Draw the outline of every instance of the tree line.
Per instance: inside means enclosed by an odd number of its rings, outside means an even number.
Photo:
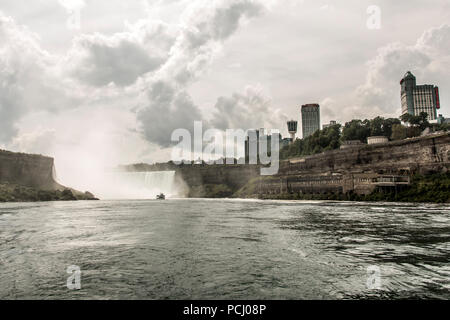
[[[427,113],[423,112],[419,115],[414,115],[406,114],[399,118],[389,118],[377,117],[373,119],[360,120],[356,119],[352,120],[344,125],[338,124],[317,131],[313,134],[303,139],[297,139],[291,144],[285,147],[280,150],[280,158],[285,159],[321,153],[330,150],[338,149],[344,141],[357,140],[367,144],[367,138],[371,136],[386,136],[390,141],[399,140],[420,136],[422,132],[428,128],[432,131],[448,131],[450,128],[450,124],[430,124],[427,118]]]

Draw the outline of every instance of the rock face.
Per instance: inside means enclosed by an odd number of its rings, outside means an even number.
[[[214,198],[231,197],[238,190],[251,180],[259,176],[259,166],[253,165],[205,165],[180,166],[176,171],[176,178],[183,181],[188,187],[187,193],[184,193],[189,197],[210,197]]]
[[[175,171],[175,183],[177,186],[178,192],[177,196],[186,197],[196,197],[200,198],[205,197],[219,198],[224,197],[231,197],[234,193],[245,185],[250,180],[259,177],[260,166],[256,165],[209,165],[205,163],[201,164],[186,164],[176,165],[172,163],[146,164],[141,163],[125,166],[120,166],[118,170],[125,171],[145,172],[148,171]]]
[[[64,187],[55,181],[54,176],[54,159],[49,157],[0,150],[0,202],[7,201],[45,201],[68,200],[97,200],[94,196],[88,192],[83,193],[76,190]]]
[[[450,171],[450,133],[441,133],[427,136],[382,144],[349,146],[343,149],[331,151],[311,156],[295,159],[280,162],[280,169],[277,175],[265,177],[260,176],[260,166],[252,165],[217,165],[197,164],[177,166],[173,164],[160,164],[154,165],[138,164],[122,168],[131,171],[155,171],[172,170],[176,172],[176,178],[179,184],[184,186],[186,197],[256,197],[269,198],[280,195],[295,194],[346,194],[353,193],[361,195],[371,194],[376,188],[387,189],[399,189],[410,184],[411,177],[416,174],[443,173]]]
[[[344,194],[353,193],[363,195],[371,194],[376,188],[389,190],[402,188],[409,185],[412,176],[416,174],[443,173],[448,172],[450,168],[450,133],[445,133],[381,144],[356,146],[315,155],[281,162],[279,172],[276,176],[260,177],[258,166],[207,166],[200,168],[190,167],[181,168],[176,171],[192,190],[201,190],[201,185],[221,184],[227,186],[233,191],[235,196],[244,197],[271,197],[275,195],[292,194]]]
[[[53,179],[54,162],[53,158],[43,156],[9,152],[9,151],[0,150],[0,183],[6,183],[22,185],[47,190],[53,190],[62,187]]]
[[[344,149],[331,151],[321,154],[282,162],[278,175],[268,178],[260,178],[250,189],[241,191],[241,196],[262,196],[293,193],[314,194],[340,194],[353,193],[366,195],[372,192],[377,188],[401,188],[409,184],[411,177],[416,174],[445,173],[449,171],[450,165],[450,133],[444,133],[382,144],[358,146]]]
[[[429,171],[438,171],[445,170],[450,161],[450,133],[440,134],[375,145],[362,145],[364,146],[331,151],[325,153],[298,159],[293,159],[283,162],[279,173],[283,175],[295,174],[301,172],[320,173],[339,172],[343,173],[348,172],[380,172],[398,174],[403,172],[418,173],[426,173]]]

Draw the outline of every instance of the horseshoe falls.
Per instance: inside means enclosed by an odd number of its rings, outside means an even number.
[[[93,190],[101,199],[155,199],[158,194],[163,193],[168,197],[175,195],[176,191],[175,182],[175,171],[160,171],[156,172],[120,172],[106,173],[101,181]]]

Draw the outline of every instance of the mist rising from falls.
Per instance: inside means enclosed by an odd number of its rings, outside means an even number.
[[[155,199],[158,194],[163,193],[168,197],[175,195],[177,194],[175,183],[175,171],[161,171],[159,172],[115,172],[105,173],[103,178],[101,184],[93,185],[91,189],[96,196],[102,199]]]

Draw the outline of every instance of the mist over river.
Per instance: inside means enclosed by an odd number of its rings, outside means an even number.
[[[298,299],[409,298],[450,298],[450,205],[440,205],[328,202],[300,202],[237,200],[172,199],[164,201],[142,200],[99,201],[91,202],[10,203],[0,205],[0,298],[5,299]],[[67,289],[67,268],[74,265],[81,269],[81,290]],[[370,287],[368,268],[379,268],[379,288]]]

